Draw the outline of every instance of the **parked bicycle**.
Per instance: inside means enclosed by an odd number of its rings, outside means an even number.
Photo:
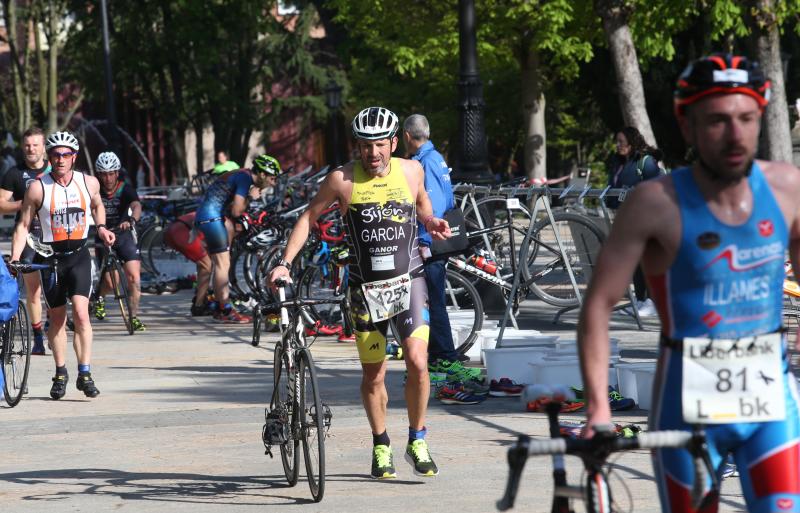
[[[272,448],[278,445],[285,475],[290,486],[294,486],[298,481],[300,452],[299,447],[302,442],[306,472],[312,496],[316,503],[322,500],[325,488],[325,439],[331,425],[332,413],[329,407],[321,401],[315,365],[311,354],[309,342],[304,333],[304,327],[314,321],[307,311],[310,306],[327,303],[331,300],[297,299],[286,299],[286,283],[278,283],[278,302],[261,307],[261,315],[280,315],[281,337],[275,344],[273,364],[273,378],[274,386],[269,407],[265,409],[265,423],[262,430],[262,438],[267,454],[272,457]]]
[[[614,501],[608,484],[609,474],[606,461],[611,453],[645,449],[672,448],[689,450],[693,456],[695,473],[691,493],[692,511],[700,511],[709,502],[715,500],[719,490],[719,482],[711,464],[704,433],[698,428],[693,432],[675,430],[645,432],[629,438],[618,438],[611,426],[594,426],[595,435],[588,439],[562,437],[559,426],[558,415],[564,401],[574,400],[574,395],[568,387],[533,385],[525,388],[522,401],[545,401],[551,439],[545,440],[532,440],[528,435],[520,435],[517,442],[507,451],[510,473],[504,496],[497,503],[497,507],[501,512],[513,508],[526,461],[531,456],[552,455],[554,488],[551,513],[573,513],[571,501],[576,500],[584,503],[586,511],[590,513],[612,513],[622,511]],[[580,456],[585,469],[585,485],[568,485],[563,454]]]

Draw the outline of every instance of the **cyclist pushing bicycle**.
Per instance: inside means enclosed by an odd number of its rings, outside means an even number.
[[[382,107],[371,107],[361,111],[351,123],[360,158],[330,173],[307,209],[299,218],[290,236],[283,258],[270,273],[270,283],[290,276],[291,262],[303,248],[311,226],[326,208],[338,201],[345,220],[351,259],[348,274],[351,313],[362,370],[361,395],[373,435],[372,477],[379,479],[396,477],[390,440],[386,430],[386,410],[388,397],[384,382],[386,372],[385,353],[388,320],[394,316],[403,345],[408,376],[405,387],[409,421],[409,432],[406,456],[417,475],[434,476],[439,472],[430,455],[425,437],[425,417],[430,389],[427,362],[428,322],[427,293],[417,237],[417,219],[423,224],[434,239],[445,239],[451,235],[447,221],[433,216],[430,200],[425,190],[423,169],[418,162],[391,157],[397,146],[398,117],[392,112]]]
[[[110,151],[99,154],[95,166],[100,186],[100,194],[106,213],[106,226],[116,234],[116,239],[112,247],[122,262],[127,280],[127,289],[130,295],[130,313],[134,331],[145,331],[147,326],[137,317],[141,293],[141,257],[135,234],[135,224],[141,216],[142,206],[135,188],[119,178],[121,163],[116,154]],[[106,275],[99,285],[94,302],[94,315],[99,321],[106,318],[105,296],[112,288],[110,276]],[[97,260],[102,263],[107,250],[101,245],[96,252]]]
[[[587,395],[587,436],[591,436],[595,426],[611,422],[608,399],[609,316],[640,260],[661,320],[661,340],[650,421],[650,429],[691,431],[699,425],[705,430],[712,467],[720,474],[727,454],[732,454],[739,469],[743,492],[749,512],[800,511],[800,422],[796,387],[787,356],[787,340],[781,329],[783,265],[787,249],[796,270],[800,259],[800,171],[787,163],[755,160],[762,113],[769,100],[770,84],[757,64],[744,57],[718,54],[695,60],[679,77],[674,99],[675,111],[684,138],[696,157],[692,165],[638,186],[623,204],[599,259],[583,305],[578,333],[582,371]],[[689,499],[693,483],[692,457],[686,450],[656,449],[652,458],[663,512],[693,511]],[[718,497],[712,497],[701,511],[717,511]]]

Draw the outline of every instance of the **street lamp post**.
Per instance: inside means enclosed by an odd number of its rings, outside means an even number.
[[[490,183],[495,180],[489,168],[483,110],[485,106],[482,95],[482,85],[478,72],[477,59],[475,19],[475,7],[474,0],[459,0],[460,79],[458,83],[459,101],[457,106],[459,113],[459,133],[455,165],[452,179],[456,182]]]
[[[326,105],[329,110],[329,135],[328,150],[327,154],[328,158],[328,164],[333,168],[338,167],[342,162],[340,148],[341,146],[339,132],[339,110],[341,106],[341,99],[342,87],[332,80],[325,89],[325,93]]]
[[[111,148],[115,153],[120,154],[119,141],[117,130],[116,116],[112,76],[112,69],[111,65],[107,7],[107,0],[101,0],[101,10],[104,60],[106,88],[106,100],[107,118],[110,130],[109,137],[109,141]]]

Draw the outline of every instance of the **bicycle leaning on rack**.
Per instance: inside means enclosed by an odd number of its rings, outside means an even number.
[[[19,299],[16,314],[7,321],[0,324],[0,361],[2,361],[2,370],[4,381],[4,396],[7,403],[10,407],[17,406],[26,390],[30,363],[31,349],[30,324],[24,300]],[[27,273],[50,268],[47,264],[16,263],[5,263],[9,268],[18,273]]]
[[[504,496],[497,503],[497,507],[501,512],[513,508],[525,463],[530,456],[552,455],[553,465],[554,493],[551,513],[573,513],[570,500],[575,499],[583,502],[588,513],[612,513],[621,511],[613,500],[608,482],[609,473],[605,469],[607,459],[611,453],[643,449],[672,448],[689,450],[694,458],[694,476],[691,494],[692,509],[699,512],[710,501],[716,500],[719,490],[719,482],[711,464],[704,433],[699,427],[692,432],[676,430],[652,431],[639,434],[631,438],[618,438],[612,426],[594,426],[595,434],[590,439],[565,438],[560,435],[558,416],[563,401],[574,399],[574,394],[567,387],[553,387],[545,385],[528,386],[523,394],[523,401],[545,400],[551,440],[533,440],[526,435],[520,435],[517,442],[507,451],[510,473]],[[563,454],[580,456],[585,469],[585,485],[568,485]]]
[[[325,439],[331,425],[332,415],[330,408],[321,401],[315,367],[308,341],[304,334],[304,325],[315,322],[307,310],[313,305],[327,304],[344,299],[286,299],[286,282],[278,284],[278,301],[261,307],[261,315],[280,315],[281,336],[274,348],[273,373],[274,387],[269,406],[265,411],[265,423],[262,430],[262,439],[267,453],[271,458],[273,445],[279,447],[285,475],[291,487],[298,482],[300,453],[299,446],[302,441],[306,472],[312,496],[316,503],[322,500],[325,487]]]

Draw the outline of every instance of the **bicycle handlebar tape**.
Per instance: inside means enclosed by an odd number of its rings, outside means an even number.
[[[539,455],[563,454],[567,452],[567,439],[563,438],[554,439],[540,440],[530,441],[528,448],[528,456]],[[575,442],[579,440],[571,440]]]
[[[516,444],[509,448],[507,456],[510,474],[505,492],[502,498],[495,504],[499,511],[506,511],[513,508],[516,496],[517,495],[523,469],[529,455],[529,451],[528,447],[531,441],[527,435],[520,435]]]
[[[281,325],[288,328],[289,322],[288,312],[286,308],[282,306],[281,309]],[[279,300],[282,302],[286,301],[285,284],[278,287]]]
[[[666,430],[664,431],[656,431],[640,433],[637,437],[639,447],[644,449],[667,448],[679,448],[686,447],[694,435],[690,432],[675,430]]]

